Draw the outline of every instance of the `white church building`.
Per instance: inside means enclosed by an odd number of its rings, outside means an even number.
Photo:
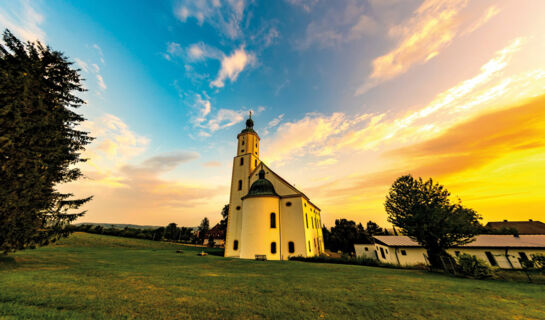
[[[319,255],[324,252],[323,235],[322,235],[320,210],[308,197],[269,168],[259,159],[259,146],[260,138],[253,128],[254,123],[250,115],[245,128],[237,136],[238,141],[237,152],[233,162],[228,221],[225,248],[225,256],[248,259],[286,260],[291,256],[301,256],[306,257]]]

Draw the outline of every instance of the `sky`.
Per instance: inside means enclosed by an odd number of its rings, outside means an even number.
[[[384,201],[389,188],[398,176],[409,174],[442,183],[452,194],[452,199],[479,212],[484,222],[502,220],[545,220],[545,21],[545,1],[387,0],[350,1],[300,0],[260,1],[256,0],[88,1],[13,1],[0,2],[0,25],[26,41],[39,40],[64,53],[80,71],[88,91],[81,96],[87,103],[78,110],[88,119],[80,126],[96,138],[85,152],[84,179],[59,187],[82,197],[91,195],[95,197],[85,208],[88,213],[77,222],[93,222],[196,226],[206,216],[214,223],[220,221],[220,210],[229,200],[230,178],[237,137],[250,109],[260,138],[261,160],[301,190],[322,210],[322,223],[331,227],[336,219],[345,218],[364,223],[371,220],[388,227]]]

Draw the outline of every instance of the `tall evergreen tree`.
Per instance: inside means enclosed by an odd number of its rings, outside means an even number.
[[[210,229],[209,219],[206,216],[201,222],[200,226],[198,228],[199,234],[199,238],[201,242],[203,242],[206,236],[206,234]]]
[[[81,158],[81,152],[92,139],[87,132],[76,130],[76,126],[85,119],[73,111],[85,102],[74,94],[84,91],[79,73],[62,53],[43,46],[40,42],[32,43],[23,43],[6,29],[3,34],[4,44],[0,44],[0,241],[0,252],[6,253],[30,247],[45,245],[69,234],[67,225],[86,212],[72,212],[92,198],[73,199],[72,194],[58,192],[56,185],[73,181],[81,177],[82,173],[75,165],[86,160]]]

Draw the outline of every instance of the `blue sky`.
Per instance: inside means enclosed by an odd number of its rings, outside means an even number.
[[[256,127],[262,139],[262,159],[305,192],[322,208],[325,224],[332,224],[335,218],[345,217],[364,222],[370,219],[386,224],[382,203],[389,184],[400,174],[409,173],[437,178],[485,216],[503,218],[507,214],[506,203],[522,204],[528,208],[523,218],[532,217],[537,201],[508,196],[511,185],[499,190],[477,187],[492,182],[482,178],[508,165],[512,154],[502,149],[500,158],[471,152],[473,159],[488,159],[471,167],[444,165],[438,171],[430,161],[438,158],[437,154],[413,155],[410,151],[427,142],[446,136],[461,125],[543,93],[543,24],[540,14],[545,8],[542,2],[406,0],[333,1],[313,0],[256,1],[257,0],[164,1],[12,1],[0,3],[0,24],[26,40],[40,40],[65,53],[81,70],[88,91],[83,97],[88,103],[81,110],[89,120],[82,126],[97,138],[86,154],[92,159],[84,168],[88,179],[66,187],[95,197],[82,221],[163,224],[173,221],[183,225],[195,225],[206,215],[215,223],[223,204],[227,203],[232,160],[237,135],[249,110],[254,110]],[[542,154],[538,148],[537,154],[517,154],[518,163],[535,164]],[[468,150],[441,155],[453,163]],[[538,191],[544,187],[530,178],[529,189]],[[483,132],[474,132],[473,140],[482,137]]]

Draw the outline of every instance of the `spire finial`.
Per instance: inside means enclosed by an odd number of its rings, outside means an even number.
[[[249,119],[252,119],[252,112],[250,109],[249,114]]]

